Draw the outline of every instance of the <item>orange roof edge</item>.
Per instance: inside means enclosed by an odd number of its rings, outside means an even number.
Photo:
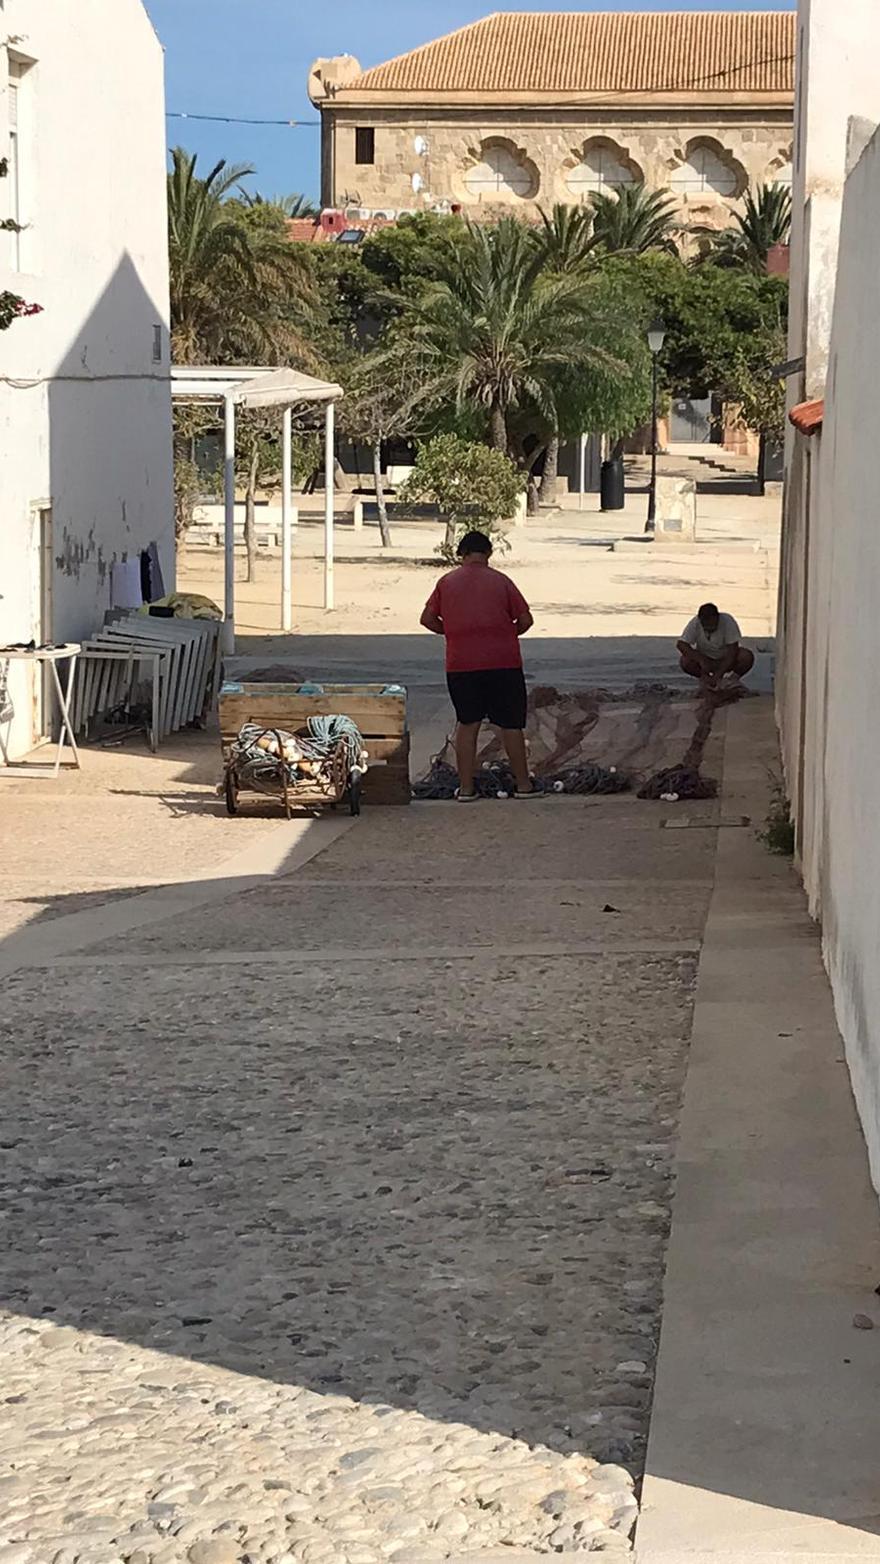
[[[788,416],[791,423],[799,432],[807,436],[811,436],[820,431],[824,420],[825,403],[824,397],[807,401],[797,405],[791,409]]]

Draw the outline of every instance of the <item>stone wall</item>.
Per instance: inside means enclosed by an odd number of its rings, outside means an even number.
[[[773,180],[792,160],[792,125],[789,111],[732,109],[709,116],[697,111],[678,111],[673,122],[659,111],[585,117],[582,112],[527,110],[483,112],[426,109],[422,111],[323,109],[330,155],[324,158],[324,205],[412,210],[447,201],[493,213],[512,210],[535,214],[538,207],[586,199],[589,192],[572,177],[585,152],[604,151],[611,163],[653,188],[674,188],[685,160],[704,148],[729,172],[734,187],[726,197],[711,191],[678,193],[682,215],[688,222],[726,225],[728,209],[750,184]],[[473,170],[498,148],[519,190],[474,192]],[[375,163],[356,163],[355,130],[367,126],[375,130]],[[417,138],[428,146],[426,151],[416,150]]]

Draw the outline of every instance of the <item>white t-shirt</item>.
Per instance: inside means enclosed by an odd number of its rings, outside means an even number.
[[[710,633],[706,631],[697,616],[691,619],[682,633],[682,640],[695,648],[702,655],[712,660],[720,658],[725,648],[741,641],[741,629],[732,615],[722,612],[719,616],[719,622],[716,630]]]

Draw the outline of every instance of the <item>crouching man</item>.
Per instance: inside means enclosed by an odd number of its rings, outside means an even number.
[[[700,607],[695,617],[690,620],[677,644],[682,670],[710,690],[736,686],[753,668],[755,659],[752,651],[741,645],[741,632],[738,623],[729,613],[721,612],[714,603],[706,603]]]

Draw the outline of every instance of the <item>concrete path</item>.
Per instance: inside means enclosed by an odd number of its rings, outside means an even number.
[[[715,882],[699,974],[692,1046],[684,1103],[661,1341],[642,1514],[637,1533],[638,1564],[760,1564],[764,1561],[880,1559],[880,1331],[853,1328],[857,1314],[880,1324],[880,1221],[814,926],[808,919],[800,887],[788,862],[771,859],[750,831],[719,832]],[[768,769],[777,766],[770,702],[754,702],[730,714],[722,811],[728,816],[764,814]]]

